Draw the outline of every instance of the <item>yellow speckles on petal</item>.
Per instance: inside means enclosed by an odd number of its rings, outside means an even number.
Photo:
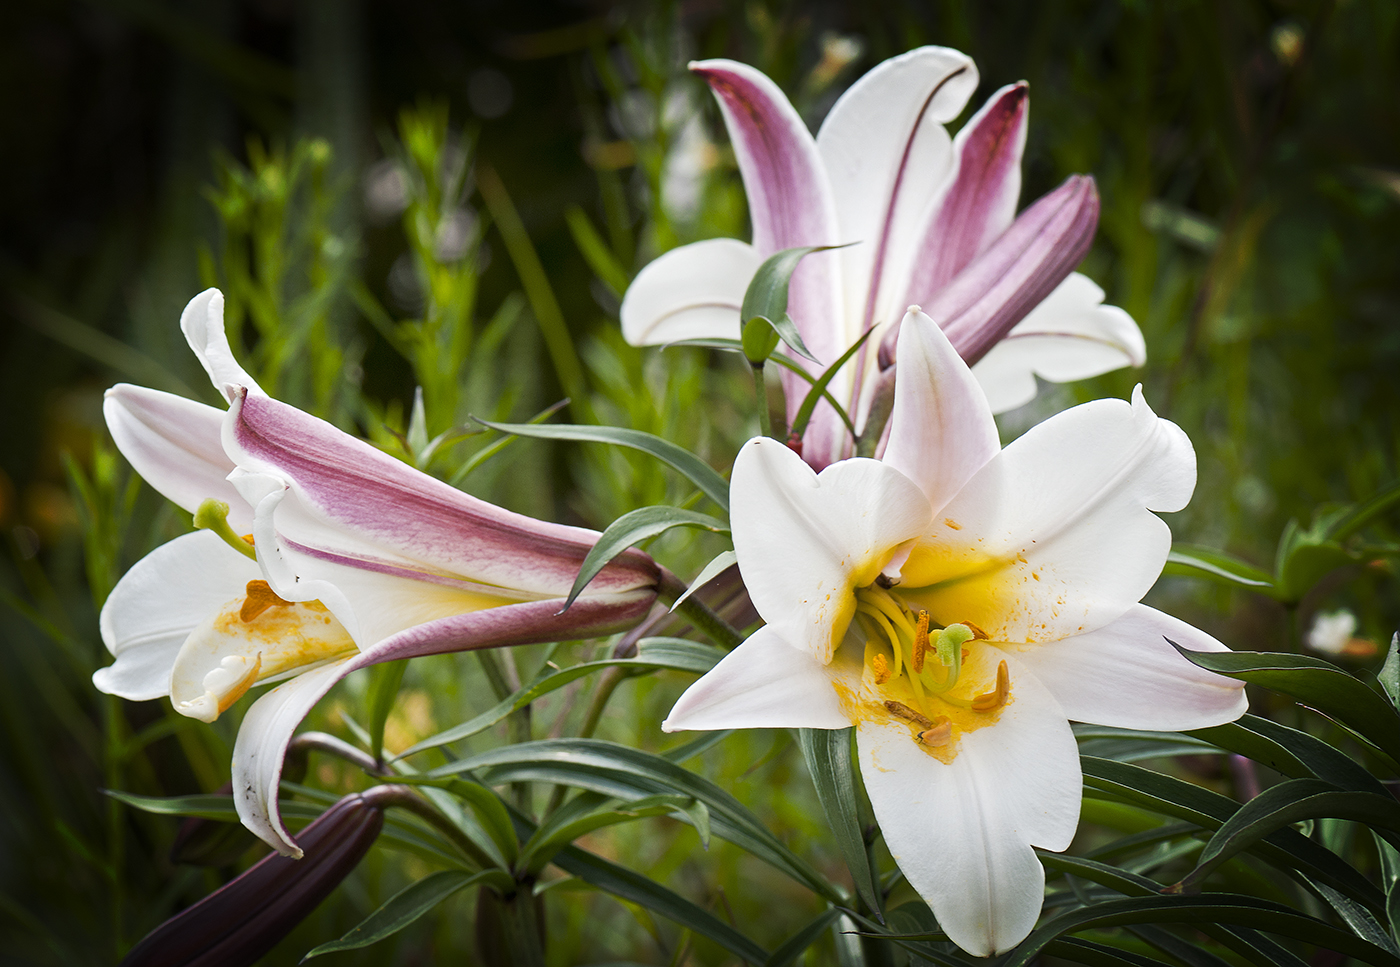
[[[944,518],[943,524],[950,529],[957,531],[962,529],[962,526],[956,522],[951,518]]]

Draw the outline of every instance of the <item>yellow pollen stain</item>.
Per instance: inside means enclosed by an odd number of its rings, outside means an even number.
[[[249,545],[251,546],[255,546],[255,542],[254,535],[250,534],[241,535],[241,539]]]
[[[220,698],[217,705],[219,715],[225,712],[236,702],[256,683],[262,665],[262,654],[259,652],[243,677],[230,687],[229,691]]]
[[[979,695],[973,699],[971,706],[974,711],[984,712],[998,709],[1006,703],[1010,689],[1009,672],[1007,662],[1003,660],[998,664],[995,689],[991,692]]]
[[[930,643],[929,638],[929,630],[930,616],[928,612],[922,610],[918,612],[910,664],[913,672],[917,674],[923,671],[925,655]]]
[[[876,685],[882,685],[889,681],[891,674],[888,662],[883,654],[875,654],[871,660],[871,666],[874,673],[874,680]]]
[[[246,597],[239,611],[239,619],[246,623],[252,621],[269,608],[275,606],[288,606],[292,603],[282,598],[272,591],[268,583],[263,580],[252,580],[246,584]]]
[[[963,526],[956,522],[951,518],[945,518],[943,522],[949,528],[953,530],[961,530]]]

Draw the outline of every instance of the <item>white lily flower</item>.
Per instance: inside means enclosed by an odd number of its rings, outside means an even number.
[[[1175,511],[1186,505],[1195,483],[1195,453],[1181,429],[1151,412],[1138,389],[1131,402],[1100,399],[1041,422],[1003,450],[979,383],[938,325],[914,307],[903,320],[897,349],[901,371],[884,459],[847,459],[816,473],[783,443],[763,437],[749,441],[738,455],[732,478],[732,525],[740,572],[764,626],[683,694],[663,726],[666,730],[762,727],[856,728],[861,772],[887,844],[909,883],[925,898],[952,941],[982,957],[1008,949],[1028,935],[1041,909],[1045,874],[1031,847],[1065,850],[1076,831],[1082,776],[1069,720],[1140,729],[1194,729],[1232,721],[1247,709],[1242,684],[1204,671],[1178,654],[1167,639],[1193,650],[1221,651],[1225,646],[1199,630],[1138,602],[1157,579],[1170,548],[1170,529],[1153,511]]]
[[[778,251],[795,246],[860,244],[807,256],[791,278],[789,312],[822,371],[870,328],[878,332],[828,387],[860,428],[882,371],[893,360],[898,320],[911,302],[925,306],[973,369],[996,413],[1032,400],[1037,376],[1054,381],[1077,380],[1146,361],[1144,338],[1126,311],[1103,303],[1104,293],[1091,279],[1072,271],[1089,249],[1100,208],[1092,177],[1076,176],[1016,215],[1030,98],[1024,82],[999,89],[953,139],[943,126],[958,116],[979,82],[976,67],[968,57],[949,48],[923,47],[887,60],[856,81],[835,103],[814,139],[777,85],[753,67],[727,60],[695,62],[690,69],[707,80],[720,105],[746,189],[753,228],[752,244],[722,237],[667,251],[641,271],[627,292],[620,312],[624,336],[634,345],[655,345],[693,338],[738,338],[742,297],[759,264]],[[822,401],[804,434],[803,457],[817,469],[850,454],[852,441],[834,410]],[[794,373],[782,373],[790,423],[806,394],[807,383]]]
[[[113,438],[132,466],[157,490],[191,513],[211,497],[228,505],[231,542],[256,545],[256,562],[207,529],[177,538],[143,558],[119,581],[100,614],[103,640],[117,661],[93,675],[98,689],[137,701],[168,695],[178,712],[210,723],[255,685],[288,679],[253,702],[241,724],[233,755],[233,794],[243,823],[281,853],[301,855],[278,817],[277,794],[285,751],[299,722],[334,684],[354,669],[402,657],[608,634],[641,621],[655,600],[659,569],[647,555],[633,550],[613,560],[565,614],[560,609],[597,532],[526,518],[473,498],[292,407],[269,398],[234,360],[223,331],[223,296],[213,288],[192,299],[180,322],[191,346],[231,405],[227,412],[157,391],[121,384],[108,391],[104,409]]]

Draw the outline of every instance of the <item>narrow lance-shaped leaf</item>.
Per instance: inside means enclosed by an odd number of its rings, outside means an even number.
[[[398,693],[407,664],[407,659],[375,665],[371,670],[371,680],[368,697],[369,715],[369,729],[371,741],[371,754],[377,762],[383,758],[383,740],[386,723]]]
[[[672,605],[670,611],[674,612],[677,607],[698,590],[737,562],[737,555],[732,549],[720,553],[708,563]]]
[[[1168,558],[1164,573],[1207,578],[1227,585],[1249,589],[1268,594],[1273,593],[1273,580],[1267,572],[1244,561],[1212,548],[1178,542],[1174,544]]]
[[[882,911],[881,895],[870,863],[860,822],[852,752],[852,730],[800,729],[799,743],[827,821],[850,871],[857,892],[868,909],[877,912]]]
[[[716,533],[730,533],[725,523],[711,516],[668,506],[651,506],[638,509],[623,515],[608,526],[586,556],[562,609],[567,610],[586,586],[613,558],[636,543],[659,535],[675,527],[688,527],[704,529]]]
[[[1392,705],[1365,684],[1335,665],[1314,657],[1279,653],[1237,652],[1206,653],[1178,648],[1179,653],[1199,666],[1222,675],[1282,692],[1353,729],[1395,761],[1400,763],[1400,715]]]
[[[1393,635],[1387,657],[1378,675],[1378,679],[1393,705],[1400,709],[1400,633]]]
[[[819,940],[828,927],[840,916],[840,910],[830,907],[812,920],[775,950],[764,963],[764,967],[787,967],[799,958],[810,947]]]
[[[791,438],[800,440],[819,400],[825,392],[827,386],[839,370],[852,358],[874,331],[873,327],[867,330],[830,366],[822,374],[812,385],[793,420],[789,433]]]
[[[1179,889],[1192,889],[1230,858],[1279,829],[1299,821],[1329,817],[1348,819],[1368,825],[1395,845],[1400,845],[1400,804],[1391,797],[1368,792],[1341,791],[1328,783],[1315,779],[1293,779],[1270,788],[1246,803],[1218,829],[1202,851],[1196,867],[1178,885]]]
[[[813,362],[819,362],[807,348],[787,311],[790,281],[801,260],[809,254],[830,249],[835,246],[807,246],[786,249],[773,254],[761,264],[746,290],[740,313],[741,337],[746,355],[755,366],[765,361],[776,347],[779,337],[801,356]],[[766,328],[750,328],[756,320],[762,320]]]
[[[430,910],[464,888],[483,883],[502,889],[510,889],[515,884],[508,875],[498,870],[489,870],[471,874],[454,869],[435,872],[411,884],[391,898],[339,939],[319,945],[306,954],[302,961],[328,953],[361,948],[382,940],[404,929]]]
[[[725,512],[729,510],[728,483],[720,475],[694,454],[678,445],[649,433],[625,428],[589,425],[539,425],[498,423],[475,418],[477,422],[501,432],[543,439],[596,442],[625,446],[643,451],[661,460],[686,477]]]

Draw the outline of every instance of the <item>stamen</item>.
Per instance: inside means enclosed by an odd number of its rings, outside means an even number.
[[[939,716],[934,720],[929,728],[916,734],[916,739],[922,744],[932,746],[939,746],[947,744],[952,736],[952,722],[945,716]]]
[[[241,621],[245,623],[251,622],[272,606],[288,606],[292,603],[282,598],[272,591],[269,584],[264,580],[253,580],[246,583],[246,598],[240,609],[239,616]]]
[[[998,664],[995,691],[982,694],[973,699],[971,706],[974,711],[989,711],[999,708],[1005,704],[1009,695],[1010,682],[1007,662],[1003,660]]]
[[[884,705],[891,714],[920,726],[925,730],[934,728],[935,723],[919,712],[900,702],[892,700],[885,700]]]
[[[981,640],[990,640],[989,634],[972,622],[964,620],[959,622],[970,630],[974,639]]]
[[[922,673],[924,667],[925,653],[929,646],[929,625],[930,617],[928,611],[920,610],[917,616],[917,620],[913,642],[912,654],[910,663],[914,674]]]
[[[871,664],[872,670],[874,674],[874,681],[876,685],[882,685],[889,681],[891,677],[891,672],[888,662],[883,654],[877,654],[872,657]]]
[[[858,599],[857,612],[866,616],[877,624],[890,643],[895,660],[894,675],[899,675],[902,670],[902,652],[900,639],[895,629],[881,610],[868,605],[865,601]]]

